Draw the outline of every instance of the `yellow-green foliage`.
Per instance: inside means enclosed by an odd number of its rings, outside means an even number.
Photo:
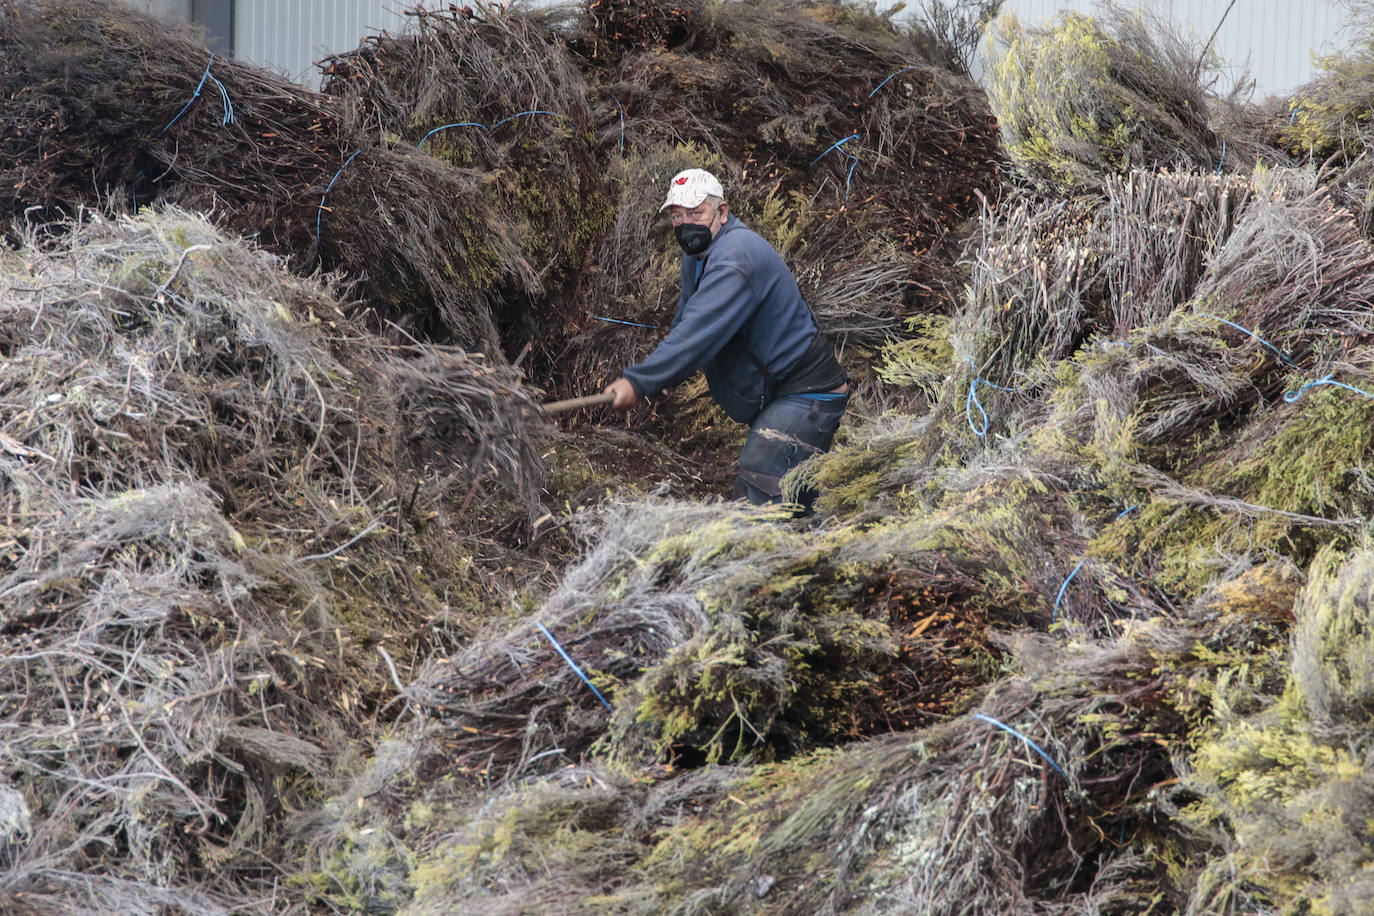
[[[1321,387],[1310,390],[1292,404],[1281,404],[1256,417],[1239,432],[1213,430],[1199,441],[1172,441],[1166,453],[1147,449],[1135,438],[1143,418],[1153,407],[1146,402],[1128,417],[1117,419],[1108,404],[1094,414],[1094,443],[1087,446],[1062,433],[1048,437],[1052,424],[1036,433],[1042,447],[1053,440],[1063,461],[1073,457],[1103,476],[1115,474],[1121,490],[1143,455],[1154,453],[1156,463],[1178,475],[1179,492],[1152,500],[1140,510],[1100,530],[1089,552],[1117,562],[1179,595],[1196,596],[1237,556],[1249,553],[1265,557],[1282,556],[1304,566],[1324,544],[1347,545],[1356,521],[1374,509],[1374,494],[1368,493],[1364,471],[1374,456],[1374,403],[1350,391]],[[1295,516],[1347,520],[1346,526],[1316,523]],[[1073,399],[1061,391],[1061,410],[1072,410]]]
[[[763,756],[833,740],[855,728],[854,708],[872,695],[874,676],[889,665],[896,651],[885,621],[868,616],[856,601],[885,562],[837,567],[829,559],[836,545],[783,552],[779,543],[780,526],[761,525],[742,531],[737,523],[724,519],[663,540],[643,560],[678,576],[725,565],[729,573],[710,576],[696,593],[711,623],[646,670],[621,696],[622,713],[615,716],[606,743],[612,757],[630,763],[661,756],[677,745],[695,749],[711,761]]]
[[[919,315],[905,319],[906,331],[910,336],[884,346],[877,372],[882,381],[890,385],[918,388],[931,400],[935,400],[954,359],[953,349],[949,341],[950,319],[942,315]]]
[[[1374,692],[1374,549],[1367,545],[1347,555],[1331,548],[1321,552],[1295,608],[1298,619],[1287,685],[1281,698],[1249,716],[1221,717],[1215,728],[1205,733],[1189,763],[1195,772],[1188,784],[1203,797],[1185,813],[1189,821],[1198,826],[1225,824],[1235,843],[1231,850],[1205,866],[1194,901],[1210,912],[1221,906],[1245,908],[1271,906],[1284,913],[1339,914],[1368,912],[1374,885],[1374,779],[1369,770],[1368,723]],[[1252,696],[1240,698],[1254,707]]]
[[[913,516],[896,516],[869,526],[839,526],[825,535],[733,512],[665,531],[608,590],[603,602],[627,602],[650,582],[658,592],[671,594],[687,586],[705,618],[686,639],[615,690],[615,711],[602,747],[610,759],[633,765],[677,750],[720,762],[785,755],[863,732],[865,711],[880,703],[880,679],[897,661],[887,603],[873,595],[887,589],[894,576],[910,578],[915,591],[926,575],[953,582],[968,615],[1010,625],[1049,611],[1060,576],[1056,540],[1045,532],[1064,532],[1076,512],[1047,481],[1028,475],[994,480],[951,498],[936,510]],[[963,662],[977,667],[988,662],[973,651]]]
[[[1205,125],[1204,101],[1193,74],[1179,64],[1179,48],[1164,36],[1155,36],[1139,16],[1119,16],[1110,21],[1065,11],[1049,29],[1026,28],[1010,13],[998,19],[996,33],[1001,45],[989,69],[987,84],[989,101],[1000,126],[1004,145],[1014,162],[1028,173],[1067,186],[1095,183],[1105,172],[1124,173],[1132,167],[1164,164],[1207,155],[1213,140]]]
[[[872,794],[895,782],[900,772],[921,754],[911,743],[884,742],[837,751],[823,750],[787,763],[761,765],[739,773],[710,805],[659,834],[640,864],[661,894],[657,902],[663,907],[715,883],[724,897],[764,869],[789,893],[801,895],[807,890],[831,886],[842,867],[835,847],[871,800]]]
[[[1362,479],[1365,466],[1374,458],[1374,402],[1347,390],[1323,386],[1310,390],[1295,402],[1278,407],[1273,423],[1254,424],[1247,435],[1225,452],[1198,477],[1197,483],[1274,510],[1329,517],[1361,517],[1369,513],[1371,494],[1363,491]]]
[[[514,909],[500,910],[494,905],[485,912],[572,912],[572,901],[584,902],[603,888],[600,875],[631,856],[636,845],[621,827],[625,807],[632,799],[628,786],[610,786],[601,774],[587,774],[573,786],[538,785],[511,793],[477,817],[473,811],[456,812],[445,820],[445,843],[419,857],[411,876],[414,898],[402,911],[407,916],[444,916],[457,912],[479,912],[476,899],[498,900],[505,889],[501,878],[519,874],[530,885],[519,889]],[[569,909],[559,909],[554,901],[566,899]],[[553,879],[541,887],[545,875]]]
[[[770,242],[786,262],[793,263],[799,261],[807,245],[808,230],[814,221],[815,215],[812,211],[813,197],[800,191],[780,192],[779,186],[773,186],[760,204],[735,204],[739,215],[750,227]]]
[[[1319,79],[1299,90],[1290,101],[1290,120],[1280,129],[1281,140],[1294,155],[1321,161],[1341,152],[1353,157],[1363,153],[1374,125],[1374,43],[1364,39],[1343,53],[1318,58],[1315,65],[1324,72]]]
[[[998,19],[998,35],[1007,47],[993,63],[988,84],[989,100],[1003,132],[1004,143],[1013,160],[1031,173],[1072,183],[1092,175],[1081,160],[1067,151],[1076,146],[1088,147],[1105,167],[1122,172],[1129,164],[1130,124],[1128,113],[1113,106],[1098,111],[1086,104],[1109,93],[1112,39],[1103,33],[1090,17],[1070,12],[1063,15],[1057,29],[1044,37],[1026,31],[1013,14]]]
[[[1311,579],[1297,608],[1298,622],[1294,637],[1293,658],[1294,677],[1290,688],[1291,700],[1302,705],[1307,716],[1317,725],[1329,727],[1343,723],[1367,722],[1374,705],[1374,554],[1367,549],[1346,558],[1330,548],[1322,552],[1314,566]]]

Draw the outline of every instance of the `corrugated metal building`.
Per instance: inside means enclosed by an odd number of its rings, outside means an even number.
[[[313,86],[319,78],[312,63],[331,53],[352,49],[363,36],[385,29],[395,31],[405,28],[404,8],[415,6],[414,0],[128,0],[144,9],[202,23],[215,49],[275,70]],[[1216,31],[1214,45],[1237,80],[1246,70],[1256,84],[1256,98],[1290,91],[1313,76],[1312,54],[1329,52],[1345,44],[1341,33],[1347,17],[1340,0],[1234,0],[1168,0],[1136,0],[1135,5],[1164,16],[1203,42]],[[1095,0],[1006,0],[1003,11],[1014,13],[1026,24],[1047,22],[1064,9],[1091,13]],[[893,0],[879,0],[889,6]]]
[[[404,30],[407,19],[402,10],[420,5],[445,6],[446,2],[419,4],[414,0],[127,0],[130,4],[145,11],[178,20],[195,22],[205,29],[209,45],[219,53],[232,53],[236,58],[280,72],[307,85],[316,85],[319,77],[313,63],[329,54],[354,48],[364,36],[386,30]]]

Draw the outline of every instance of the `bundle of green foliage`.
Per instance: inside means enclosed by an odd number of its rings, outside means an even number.
[[[910,725],[961,707],[994,670],[1000,653],[989,643],[988,628],[1012,628],[1061,616],[1098,621],[1132,613],[1124,604],[1077,596],[1061,610],[1054,594],[1062,578],[1044,534],[1056,530],[1055,547],[1085,543],[1087,527],[1061,493],[1032,480],[981,475],[928,514],[907,514],[818,534],[747,507],[647,501],[610,508],[585,535],[589,552],[534,615],[482,637],[466,650],[431,666],[408,695],[434,710],[446,761],[457,761],[460,772],[493,780],[542,771],[590,753],[631,767],[666,759],[713,762],[779,758],[901,723]],[[1085,597],[1101,593],[1089,584],[1113,582],[1106,569],[1084,577]],[[577,659],[583,676],[565,663],[564,652]]]
[[[1370,150],[1371,124],[1374,120],[1370,107],[1374,99],[1374,45],[1369,36],[1368,24],[1374,20],[1374,6],[1365,0],[1349,0],[1345,5],[1350,14],[1349,41],[1341,52],[1318,57],[1315,62],[1321,72],[1313,81],[1295,90],[1279,127],[1280,138],[1293,155],[1319,163],[1330,161],[1347,164],[1362,157]]]
[[[1097,513],[1139,507],[1095,536],[1092,555],[1166,587],[1194,594],[1233,557],[1278,552],[1305,566],[1319,544],[1345,539],[1371,506],[1362,470],[1368,451],[1370,337],[1364,314],[1371,297],[1371,249],[1349,211],[1307,171],[1275,170],[1246,179],[1140,173],[1106,185],[1109,194],[1094,204],[1012,199],[985,219],[968,309],[952,321],[952,360],[931,416],[882,446],[821,460],[809,473],[830,490],[830,507],[839,512],[883,494],[910,500],[914,492],[943,492],[949,465],[979,461],[1026,465],[1096,496]],[[882,464],[882,478],[855,477],[865,462]],[[867,493],[844,480],[867,479]]]
[[[1318,914],[1363,913],[1369,906],[1374,842],[1369,813],[1374,802],[1368,743],[1368,725],[1374,691],[1371,675],[1371,588],[1374,556],[1366,542],[1348,552],[1326,549],[1317,557],[1293,611],[1297,618],[1288,654],[1277,667],[1280,677],[1258,684],[1254,676],[1218,685],[1216,720],[1200,735],[1195,753],[1189,755],[1186,784],[1198,797],[1181,815],[1203,833],[1218,838],[1226,853],[1204,863],[1189,903],[1198,912],[1297,910]]]
[[[1168,912],[1184,907],[1191,878],[1220,847],[1175,819],[1190,793],[1177,790],[1175,741],[1220,702],[1209,686],[1249,681],[1269,688],[1295,590],[1291,581],[1250,576],[1207,594],[1184,620],[1137,625],[1111,641],[1081,641],[1024,635],[1009,641],[1001,678],[969,713],[925,728],[861,740],[775,762],[676,769],[581,765],[516,780],[479,800],[452,780],[414,781],[397,769],[395,751],[355,789],[376,794],[353,812],[336,812],[358,832],[379,830],[387,807],[401,804],[408,812],[386,871],[372,870],[410,889],[395,905],[405,914],[506,912],[529,906],[547,913],[887,913]]]
[[[1093,187],[1107,174],[1124,174],[1133,168],[1187,167],[1220,168],[1223,144],[1209,126],[1208,93],[1202,82],[1206,53],[1159,23],[1147,21],[1141,12],[1103,3],[1091,16],[1073,12],[1062,13],[1055,23],[1042,27],[1024,26],[1012,15],[997,20],[998,53],[989,66],[988,96],[1002,132],[1003,146],[1024,175],[1064,188]]]

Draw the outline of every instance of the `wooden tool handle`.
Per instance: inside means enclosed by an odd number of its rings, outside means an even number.
[[[547,415],[555,415],[587,407],[591,407],[611,404],[614,400],[614,394],[604,392],[598,394],[551,402],[542,405],[543,412]]]

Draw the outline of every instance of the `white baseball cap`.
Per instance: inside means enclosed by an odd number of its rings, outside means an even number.
[[[690,168],[680,172],[670,181],[666,198],[659,212],[675,205],[691,209],[697,207],[708,197],[714,196],[723,199],[725,195],[722,185],[711,173],[699,168]]]

